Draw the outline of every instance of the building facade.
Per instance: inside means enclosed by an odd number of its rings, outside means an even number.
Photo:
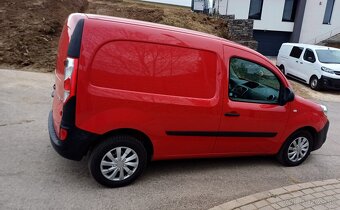
[[[340,33],[340,0],[255,0],[214,0],[214,8],[215,12],[222,15],[234,15],[236,19],[254,19],[254,37],[258,42],[258,51],[265,55],[277,55],[279,49],[282,43],[287,42],[297,42],[302,43],[315,44]]]
[[[185,6],[191,5],[191,9],[195,11],[200,11],[208,13],[217,13],[221,15],[234,15],[236,19],[250,19],[254,20],[253,27],[253,36],[258,43],[258,51],[265,55],[272,55],[276,56],[282,43],[287,42],[294,42],[310,44],[316,44],[331,37],[340,33],[340,0],[251,0],[143,0],[148,1]]]

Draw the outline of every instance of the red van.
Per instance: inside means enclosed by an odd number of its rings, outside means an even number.
[[[149,161],[166,159],[263,155],[275,155],[282,164],[289,166],[296,166],[303,162],[313,150],[319,149],[325,141],[329,125],[326,107],[294,95],[287,80],[277,67],[259,53],[237,44],[211,35],[173,27],[120,18],[83,14],[71,14],[66,21],[59,43],[53,99],[53,105],[48,124],[51,142],[55,150],[63,157],[74,160],[81,160],[84,156],[89,155],[89,169],[93,177],[100,183],[109,187],[117,187],[126,185],[134,181],[145,169]]]

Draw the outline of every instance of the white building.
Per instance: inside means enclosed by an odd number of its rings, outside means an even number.
[[[258,51],[266,55],[277,55],[278,50],[283,42],[296,42],[314,44],[340,33],[340,0],[254,0],[214,0],[215,10],[222,15],[235,15],[235,19],[254,19],[254,38],[259,42]]]
[[[213,11],[213,0],[193,0],[192,3],[192,10],[195,11],[200,11],[204,12],[203,11],[207,13],[212,13]]]
[[[143,0],[141,1],[151,2],[165,4],[176,5],[186,7],[191,7],[192,3],[192,0]]]

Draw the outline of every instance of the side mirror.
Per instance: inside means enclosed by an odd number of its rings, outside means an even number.
[[[283,92],[283,94],[280,105],[282,105],[282,106],[288,103],[289,102],[293,101],[295,97],[294,93],[291,89],[286,87]]]

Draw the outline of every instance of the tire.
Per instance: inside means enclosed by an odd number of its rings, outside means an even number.
[[[309,131],[302,130],[296,132],[289,137],[288,138],[277,155],[277,158],[280,163],[286,166],[295,166],[299,165],[306,160],[310,153],[313,146],[313,138]],[[297,147],[299,142],[301,142],[301,144]],[[295,142],[296,144],[292,143]]]
[[[99,183],[107,187],[113,188],[118,187],[122,187],[127,185],[135,181],[144,171],[147,165],[147,154],[146,150],[141,142],[137,139],[133,137],[129,136],[121,135],[123,136],[114,136],[104,140],[104,142],[98,145],[92,152],[90,156],[88,164],[90,172],[93,178]]]
[[[314,75],[314,76],[311,77],[309,84],[311,89],[316,90],[320,90],[320,83],[318,78]]]
[[[287,75],[285,73],[285,69],[283,65],[280,65],[279,68],[281,72],[285,75]]]

